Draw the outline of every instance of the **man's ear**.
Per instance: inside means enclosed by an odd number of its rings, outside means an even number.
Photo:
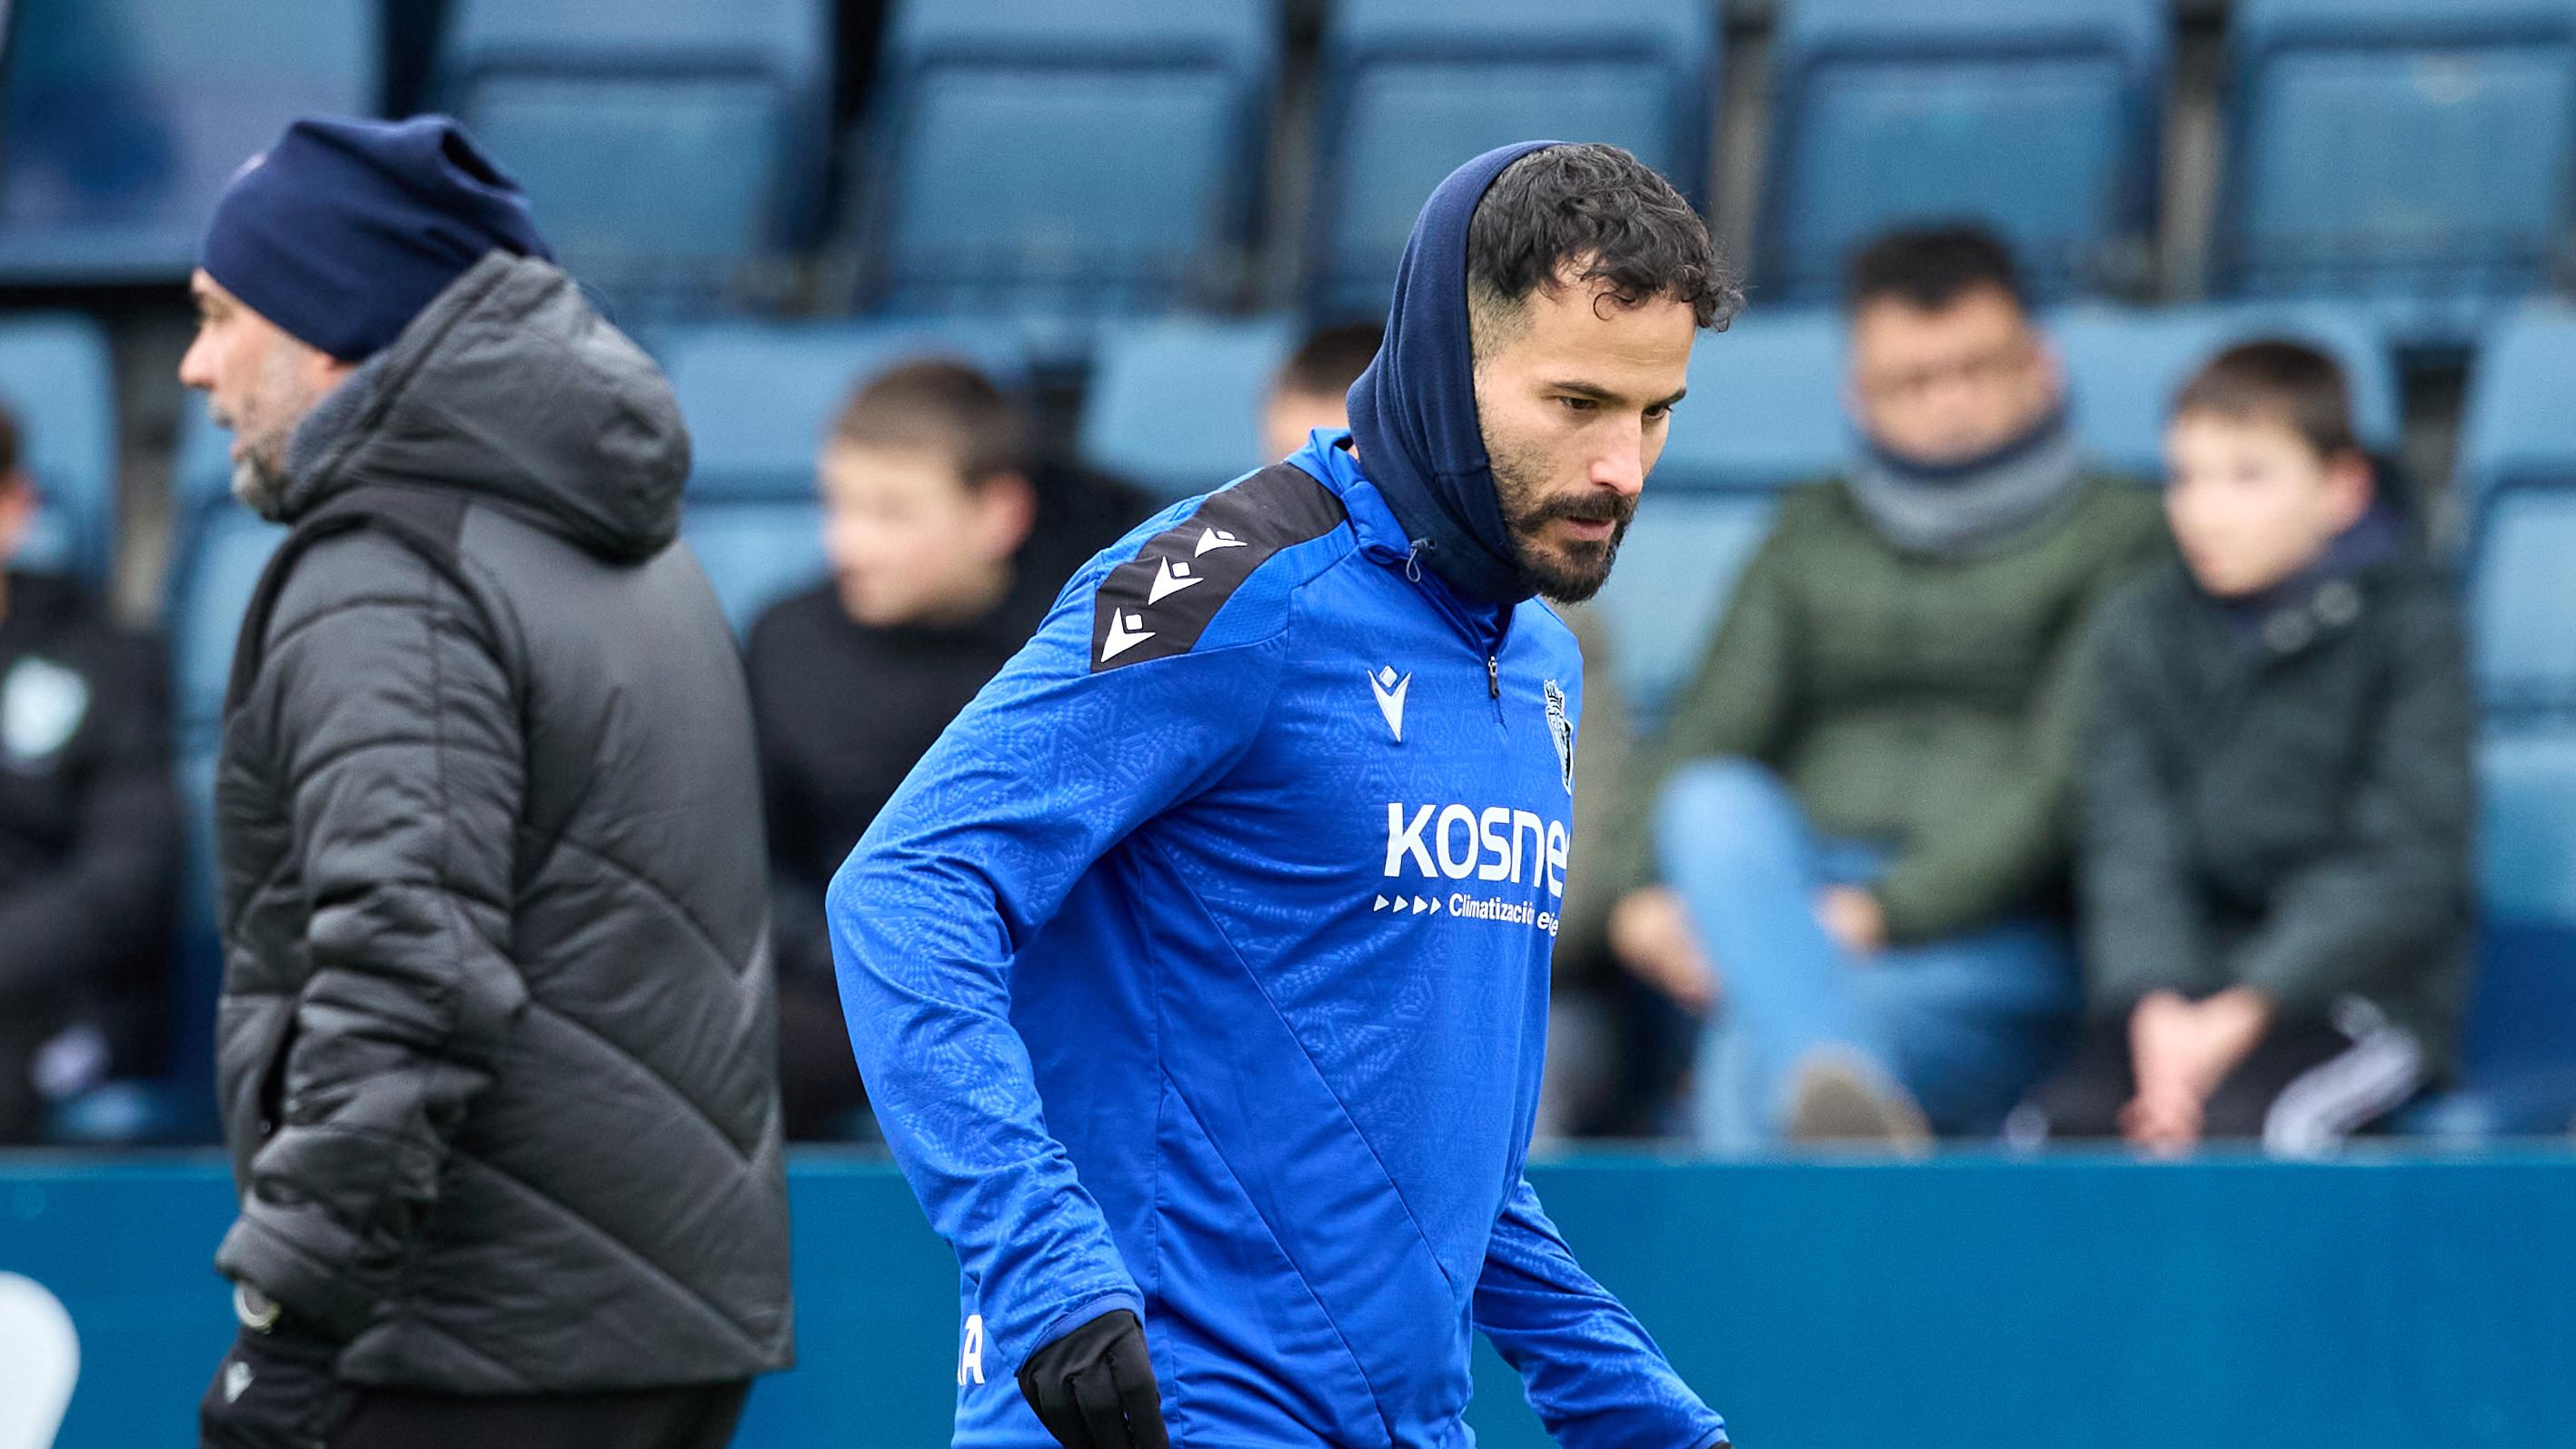
[[[2063,356],[2052,338],[2034,328],[2038,361],[2046,376],[2053,403],[2062,407],[2067,401],[2069,385]]]
[[[0,476],[0,564],[13,560],[24,545],[33,527],[40,502],[33,478],[22,470],[12,470]]]
[[[2326,483],[2331,495],[2331,516],[2338,533],[2357,525],[2377,502],[2378,490],[2374,467],[2367,455],[2354,450],[2333,455],[2326,461]]]
[[[1013,557],[1030,537],[1036,518],[1036,490],[1029,478],[1014,471],[987,478],[974,489],[973,510],[982,551],[990,561],[999,562]]]

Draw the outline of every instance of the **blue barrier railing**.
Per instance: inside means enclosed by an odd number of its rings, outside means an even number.
[[[2094,1156],[2023,1162],[1968,1155],[1919,1163],[1677,1163],[1632,1156],[1591,1156],[1533,1168],[1540,1194],[1589,1267],[1630,1301],[1692,1381],[1727,1414],[1744,1449],[2239,1449],[2532,1449],[2576,1443],[2576,1154],[2538,1150],[2468,1157],[2359,1157],[2316,1166],[2221,1158],[2165,1167]],[[231,1331],[228,1304],[207,1263],[233,1206],[221,1161],[202,1156],[122,1160],[0,1155],[0,1271],[30,1275],[64,1300],[81,1335],[84,1372],[59,1442],[62,1449],[191,1443],[193,1408]],[[738,1442],[744,1448],[944,1445],[955,1372],[954,1268],[891,1168],[853,1155],[801,1154],[792,1169],[800,1367],[760,1386]],[[1545,1442],[1502,1365],[1485,1352],[1473,1418],[1486,1449],[1534,1449]]]

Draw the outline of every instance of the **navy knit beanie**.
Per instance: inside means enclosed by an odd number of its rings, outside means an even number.
[[[518,185],[486,157],[452,118],[432,115],[398,122],[325,118],[296,119],[273,147],[241,168],[217,203],[203,248],[203,267],[225,290],[296,338],[341,361],[358,362],[391,344],[416,315],[469,268],[494,249],[553,260]]]

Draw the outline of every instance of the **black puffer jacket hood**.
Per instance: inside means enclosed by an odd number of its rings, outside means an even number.
[[[589,306],[573,279],[550,263],[495,250],[423,310],[393,345],[370,359],[314,408],[292,438],[286,469],[293,480],[274,521],[293,523],[362,479],[420,479],[485,495],[600,558],[624,562],[650,558],[677,537],[681,491],[690,469],[689,442],[675,398],[655,363]]]

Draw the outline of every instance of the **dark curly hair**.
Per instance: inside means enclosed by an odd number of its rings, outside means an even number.
[[[1477,355],[1514,323],[1531,293],[1571,281],[1607,283],[1607,300],[1630,307],[1657,296],[1687,303],[1698,327],[1723,329],[1743,303],[1740,279],[1718,254],[1703,220],[1669,182],[1624,149],[1602,144],[1568,144],[1531,152],[1508,165],[1489,187],[1469,222],[1466,250],[1469,302]]]

